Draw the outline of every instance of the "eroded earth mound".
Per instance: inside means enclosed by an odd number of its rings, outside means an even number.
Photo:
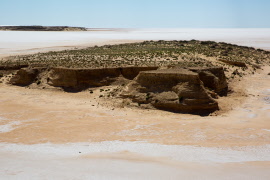
[[[132,82],[127,85],[121,95],[123,97],[132,99],[132,101],[141,104],[150,104],[156,108],[176,112],[188,113],[206,115],[219,109],[218,104],[212,97],[214,92],[220,95],[226,95],[228,87],[227,84],[223,69],[218,67],[216,68],[194,68],[186,69],[182,68],[172,69],[165,69],[153,71],[147,71],[141,72]],[[205,87],[213,88],[211,91]]]
[[[203,83],[205,87],[209,89],[214,91],[216,93],[221,96],[226,96],[228,91],[228,84],[226,80],[226,76],[225,75],[222,67],[209,67],[205,68],[197,67],[193,67],[188,69],[192,71],[198,73],[200,79]]]
[[[155,108],[178,112],[201,114],[208,114],[218,109],[218,104],[214,99],[220,96],[226,96],[228,92],[228,86],[227,82],[238,82],[245,76],[253,74],[264,66],[269,64],[270,52],[264,50],[224,43],[220,42],[190,40],[192,41],[149,41],[125,44],[97,46],[80,49],[74,49],[55,52],[51,52],[7,57],[0,60],[0,83],[5,83],[9,82],[15,85],[26,86],[30,88],[50,89],[51,88],[58,89],[70,92],[75,92],[89,89],[90,92],[103,86],[110,86],[110,94],[100,94],[96,97],[122,97],[131,99],[134,103],[129,104],[139,106],[143,108]]]
[[[30,66],[27,68],[22,68],[9,80],[12,85],[27,86],[33,84],[54,87],[59,87],[66,91],[80,91],[88,88],[106,86],[110,85],[117,81],[125,79],[128,83],[123,88],[118,95],[123,98],[129,98],[134,102],[140,104],[138,105],[145,104],[155,108],[175,112],[188,113],[206,115],[219,109],[218,104],[214,99],[219,95],[222,96],[227,95],[228,86],[227,83],[223,68],[219,67],[203,68],[182,68],[158,69],[158,67],[129,67],[107,68],[94,69],[56,68],[36,67]]]
[[[80,69],[58,68],[52,68],[49,73],[49,75],[47,79],[49,85],[57,87],[61,87],[65,89],[75,90],[79,90],[86,89],[90,87],[97,87],[110,85],[112,83],[118,80],[119,76],[130,80],[137,76],[141,71],[154,70],[158,69],[158,67],[120,67],[118,68],[110,68],[88,69]]]
[[[55,68],[49,68],[33,65],[26,68],[23,68],[17,71],[15,75],[10,79],[10,83],[14,85],[25,86],[32,84],[32,83],[49,85],[55,87],[59,87],[67,91],[80,91],[89,88],[94,87],[107,86],[118,80],[119,78],[131,80],[133,79],[142,71],[156,70],[159,67],[130,67],[108,68],[103,68],[95,69],[91,68],[87,69],[77,68],[63,68],[59,67]]]

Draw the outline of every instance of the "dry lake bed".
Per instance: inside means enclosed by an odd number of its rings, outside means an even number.
[[[98,100],[98,93],[93,95],[88,92],[70,93],[55,91],[31,89],[0,83],[0,179],[7,179],[170,179],[270,179],[270,79],[270,66],[265,66],[254,74],[245,76],[238,82],[231,82],[236,93],[220,100],[227,109],[225,113],[203,117],[195,115],[173,113],[159,110],[136,109],[125,107],[114,107]],[[116,44],[149,40],[210,40],[270,50],[270,29],[110,29],[105,31],[69,32],[24,32],[0,31],[0,59],[12,55],[25,54],[57,50],[80,48],[97,45]],[[246,96],[237,96],[241,92]]]

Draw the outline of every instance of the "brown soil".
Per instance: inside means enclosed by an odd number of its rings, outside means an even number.
[[[100,95],[105,95],[107,91],[100,91],[100,88],[93,89],[92,94],[87,91],[76,93],[67,93],[55,90],[48,90],[30,89],[2,84],[0,84],[0,118],[5,119],[0,122],[1,132],[0,141],[5,142],[30,144],[51,142],[52,143],[85,142],[94,142],[118,140],[123,141],[143,141],[164,144],[192,145],[221,147],[222,146],[248,146],[269,144],[270,140],[270,125],[269,120],[270,116],[269,103],[269,93],[269,77],[270,67],[266,67],[255,75],[244,77],[241,81],[235,80],[229,84],[233,92],[227,97],[222,97],[218,99],[221,110],[211,116],[206,117],[202,117],[194,115],[172,113],[156,110],[150,110],[137,108],[130,106],[125,108],[121,105],[131,103],[118,99],[100,98]],[[117,88],[117,86],[102,87],[103,90]]]

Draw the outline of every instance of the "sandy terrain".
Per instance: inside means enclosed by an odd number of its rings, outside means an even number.
[[[267,179],[270,175],[269,171],[270,151],[269,143],[270,139],[270,109],[269,98],[270,92],[268,83],[270,79],[268,74],[270,67],[265,67],[264,70],[233,85],[236,92],[228,97],[220,100],[222,110],[216,115],[206,117],[178,114],[154,110],[146,110],[116,107],[104,100],[99,99],[99,89],[95,90],[93,94],[86,92],[72,94],[55,91],[45,91],[5,85],[0,86],[1,101],[0,110],[1,124],[0,128],[1,134],[1,177],[15,179],[23,179],[44,177],[46,179],[56,178],[65,179],[85,179],[89,178],[98,179],[125,179],[130,176],[134,179],[163,179],[167,177],[174,179],[184,178],[199,179],[203,178],[208,179],[258,179]]]
[[[270,125],[268,121],[270,117],[269,96],[270,91],[269,84],[270,76],[266,74],[270,71],[269,67],[265,67],[263,71],[250,77],[246,77],[241,81],[231,85],[236,92],[227,97],[219,99],[221,110],[218,116],[203,117],[192,115],[177,114],[156,110],[149,110],[126,108],[118,107],[122,100],[120,98],[115,105],[109,103],[107,99],[99,98],[100,92],[98,87],[92,95],[88,91],[77,93],[64,93],[60,91],[52,91],[46,90],[42,91],[35,89],[28,89],[19,87],[0,84],[1,99],[0,110],[1,124],[0,129],[1,133],[1,141],[6,142],[30,144],[43,143],[90,142],[111,141],[115,140],[126,141],[144,141],[153,143],[210,146],[235,146],[258,145],[268,144],[270,140]],[[114,87],[101,87],[104,89],[111,89]]]
[[[2,144],[0,149],[1,157],[0,163],[1,167],[0,175],[2,179],[110,179],[114,180],[123,179],[209,179],[220,179],[224,180],[235,179],[269,179],[269,169],[270,165],[269,160],[269,152],[265,151],[265,147],[256,148],[254,149],[250,148],[234,150],[229,149],[207,148],[188,146],[167,146],[156,144],[150,144],[134,142],[126,142],[112,141],[114,142],[92,143],[81,143],[60,145],[48,144],[26,145]],[[263,159],[269,161],[259,161]]]
[[[221,110],[211,116],[206,117],[184,114],[176,114],[168,112],[155,110],[146,110],[121,106],[122,100],[109,101],[98,96],[102,94],[97,87],[92,95],[88,91],[77,93],[66,93],[55,90],[40,90],[0,84],[0,168],[0,179],[182,179],[269,179],[270,157],[270,94],[269,77],[270,67],[265,67],[254,75],[245,77],[240,81],[235,81],[230,84],[234,92],[227,97],[218,99]],[[26,52],[30,49],[18,47]],[[5,56],[15,51],[7,51]],[[114,87],[103,87],[103,89],[111,89]]]

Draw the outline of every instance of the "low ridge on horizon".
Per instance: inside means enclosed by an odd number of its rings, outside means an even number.
[[[199,1],[201,0],[179,1],[174,0],[162,1],[160,0],[156,1],[152,0],[146,1],[141,0],[133,1],[126,1],[120,0],[112,1],[108,0],[98,1],[86,1],[82,0],[72,1],[60,1],[49,0],[42,2],[38,2],[30,0],[23,1],[17,0],[12,1],[4,1],[0,3],[1,6],[0,17],[1,15],[0,24],[31,25],[41,24],[53,26],[55,25],[59,26],[66,25],[77,27],[110,28],[197,28],[270,28],[270,23],[267,18],[270,16],[270,12],[268,9],[270,6],[270,1],[266,0],[259,0],[255,1],[249,0],[240,0],[236,1],[220,0],[219,1],[211,0]],[[10,11],[12,8],[12,14]]]

